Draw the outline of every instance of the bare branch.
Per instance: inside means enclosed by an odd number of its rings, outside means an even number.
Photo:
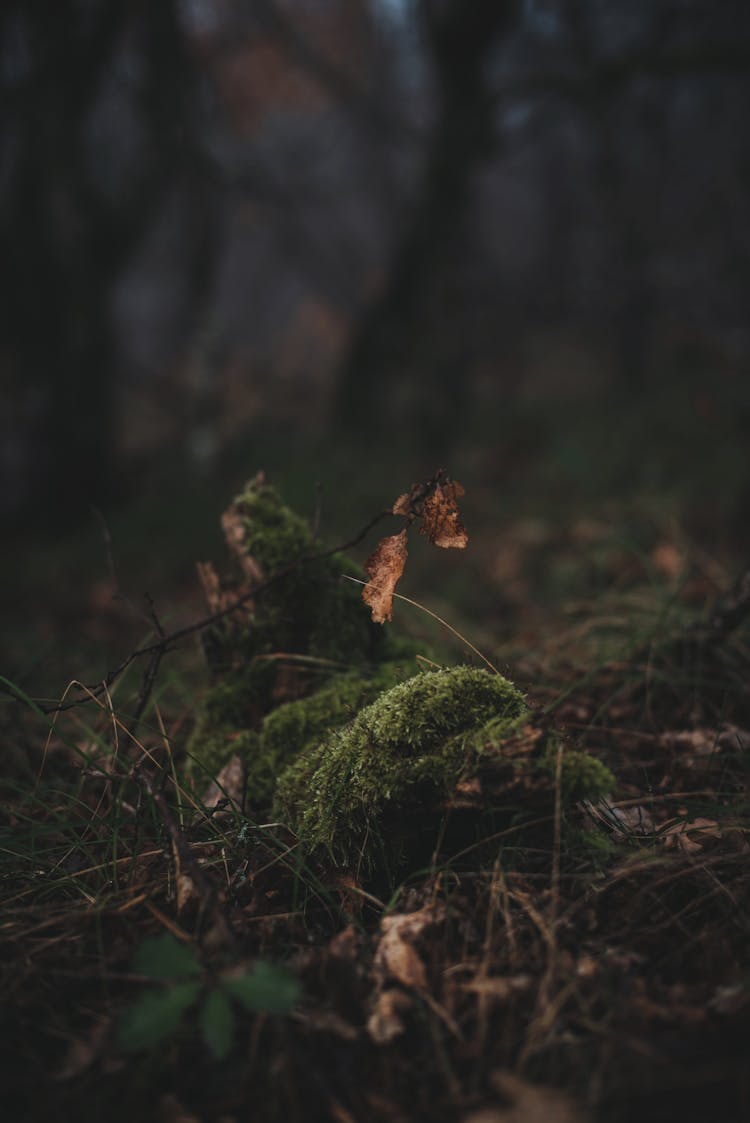
[[[142,715],[162,659],[169,652],[174,649],[174,645],[228,617],[266,590],[302,567],[327,559],[336,554],[350,549],[359,544],[380,521],[393,514],[390,509],[378,513],[351,539],[334,547],[318,553],[298,558],[267,578],[256,583],[247,591],[223,608],[166,634],[156,620],[155,625],[160,633],[158,639],[133,651],[97,683],[83,685],[79,688],[84,695],[67,703],[59,703],[49,706],[39,706],[40,711],[46,714],[57,713],[84,705],[103,695],[128,667],[141,658],[151,657],[144,676],[137,712],[138,718]]]

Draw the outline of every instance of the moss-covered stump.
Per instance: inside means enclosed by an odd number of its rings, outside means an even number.
[[[551,796],[548,753],[535,760],[510,758],[504,751],[507,743],[529,714],[522,694],[504,677],[468,666],[419,674],[387,691],[359,712],[354,720],[319,744],[310,743],[278,777],[274,811],[291,825],[306,850],[324,849],[338,862],[372,865],[381,857],[393,857],[411,828],[428,813],[439,811],[458,786],[484,772],[511,778],[522,769],[527,793],[535,780],[537,789]],[[601,763],[584,753],[563,754],[561,789],[564,798],[595,798],[613,787],[613,777]]]
[[[558,754],[554,745],[529,755],[517,733],[529,716],[524,696],[504,677],[471,667],[418,671],[414,645],[392,639],[384,627],[373,625],[357,586],[339,578],[357,570],[341,555],[310,561],[315,543],[307,526],[259,476],[248,485],[223,516],[224,530],[237,570],[234,580],[220,586],[212,570],[215,597],[241,593],[254,584],[280,574],[256,596],[248,611],[233,615],[213,629],[208,647],[215,680],[201,706],[189,744],[190,770],[201,783],[217,774],[232,755],[238,753],[245,767],[248,808],[283,820],[296,835],[303,852],[325,855],[337,862],[373,868],[417,861],[419,830],[434,843],[439,818],[460,790],[517,793],[530,805],[540,796],[550,806],[557,781]],[[561,791],[564,799],[594,798],[612,787],[611,773],[586,753],[565,753],[561,762]],[[485,810],[481,802],[470,810]]]
[[[188,747],[188,771],[199,780],[217,774],[232,754],[238,753],[248,766],[248,793],[252,804],[269,803],[280,770],[310,739],[318,741],[351,718],[382,691],[417,670],[414,644],[394,639],[381,626],[373,624],[357,584],[342,579],[343,574],[363,578],[361,571],[341,553],[308,562],[316,552],[315,540],[306,522],[285,505],[276,490],[259,475],[247,485],[221,518],[234,570],[221,583],[211,567],[203,567],[213,581],[209,603],[215,609],[250,591],[253,585],[275,578],[252,602],[213,626],[204,637],[204,646],[214,682],[200,706]]]
[[[342,579],[342,574],[362,578],[363,573],[342,554],[306,561],[320,550],[307,523],[284,503],[278,493],[260,474],[247,484],[222,517],[223,530],[235,564],[235,579],[226,583],[232,592],[245,593],[249,580],[255,583],[275,578],[251,606],[249,620],[233,615],[210,631],[208,638],[210,661],[216,669],[225,671],[241,662],[246,673],[249,663],[262,656],[280,652],[302,654],[324,667],[328,661],[345,667],[379,662],[388,657],[388,641],[382,629],[373,624],[356,584]]]

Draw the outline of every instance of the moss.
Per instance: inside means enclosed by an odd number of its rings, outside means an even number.
[[[284,504],[276,490],[258,476],[236,498],[224,518],[233,551],[240,549],[253,559],[264,577],[270,577],[300,560],[300,566],[259,593],[250,618],[238,614],[218,623],[204,638],[204,647],[216,680],[200,705],[188,747],[189,772],[220,769],[236,747],[236,737],[249,729],[261,734],[261,749],[253,759],[258,795],[272,793],[274,761],[286,762],[289,757],[281,742],[299,747],[298,738],[276,736],[272,722],[267,735],[262,732],[266,716],[278,707],[279,697],[293,692],[301,698],[332,685],[311,708],[322,715],[327,706],[332,718],[325,724],[311,717],[300,721],[321,736],[352,717],[357,707],[407,673],[402,664],[414,659],[414,646],[393,643],[383,628],[373,624],[357,584],[344,580],[342,575],[362,577],[361,571],[341,554],[309,562],[302,560],[315,553],[316,545],[308,524]],[[227,587],[238,591],[246,586],[239,572]],[[401,663],[379,680],[379,668],[387,662]],[[279,723],[293,720],[281,705]],[[335,700],[351,695],[351,705]],[[336,686],[341,671],[344,679]]]
[[[256,738],[272,685],[272,668],[262,662],[251,666],[243,673],[233,673],[209,689],[198,708],[195,723],[187,744],[187,773],[198,777],[217,774],[232,754],[238,751],[244,758],[247,745],[241,738],[251,731]]]
[[[243,545],[246,553],[253,557],[267,575],[277,572],[305,554],[312,552],[314,540],[307,523],[283,503],[276,489],[257,477],[248,483],[242,493],[235,498],[232,509],[241,518],[244,534]]]
[[[192,775],[216,774],[233,753],[239,753],[247,767],[247,793],[250,804],[270,806],[280,771],[306,746],[323,741],[335,729],[352,720],[360,709],[415,670],[414,660],[403,660],[384,664],[369,674],[348,673],[336,676],[318,690],[304,698],[279,705],[264,717],[254,722],[256,728],[246,729],[252,722],[252,692],[248,695],[241,684],[220,683],[209,692],[188,746],[188,770]]]
[[[309,562],[302,561],[316,552],[316,542],[305,521],[284,505],[276,489],[257,477],[236,497],[227,514],[231,523],[240,528],[240,546],[267,578],[300,561],[299,566],[258,594],[251,623],[239,629],[235,620],[227,627],[217,627],[209,639],[213,666],[225,669],[248,664],[255,656],[277,652],[302,653],[342,664],[347,667],[382,661],[385,645],[383,629],[373,624],[357,585],[342,579],[342,573],[362,579],[362,572],[341,554]]]
[[[616,782],[611,770],[600,761],[584,751],[564,749],[562,758],[561,773],[562,794],[565,801],[575,801],[583,799],[593,800],[612,792]],[[555,778],[557,767],[557,757],[559,742],[552,739],[538,763],[538,769],[547,776]]]
[[[393,811],[406,813],[424,797],[448,792],[463,773],[476,762],[475,742],[479,744],[478,731],[491,723],[497,737],[501,721],[509,732],[527,710],[522,694],[505,678],[465,666],[452,669],[421,673],[389,690],[359,712],[352,722],[320,744],[310,744],[280,776],[275,801],[276,812],[285,817],[307,848],[326,847],[336,859],[347,861],[362,848],[369,835],[379,836],[382,817]]]
[[[236,675],[218,683],[208,691],[203,703],[203,713],[206,724],[214,728],[227,729],[245,728],[252,724],[257,708],[259,695],[263,692],[263,684],[256,681],[257,676],[242,676]]]
[[[271,805],[277,780],[283,769],[309,745],[319,745],[334,730],[351,721],[360,710],[414,669],[403,664],[388,663],[370,676],[357,675],[353,673],[337,676],[328,684],[306,698],[280,705],[265,718],[252,752],[246,757],[248,799],[254,803]]]

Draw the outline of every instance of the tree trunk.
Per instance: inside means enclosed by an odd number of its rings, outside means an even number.
[[[422,6],[436,77],[438,104],[437,119],[424,164],[421,183],[411,215],[395,251],[383,291],[363,315],[340,374],[337,414],[342,427],[372,434],[385,428],[401,398],[402,422],[420,427],[426,442],[444,441],[462,408],[466,391],[466,341],[461,338],[462,285],[459,274],[464,220],[477,167],[492,148],[494,131],[493,106],[485,72],[486,60],[507,25],[512,5],[501,0],[486,0],[469,6],[457,1]]]

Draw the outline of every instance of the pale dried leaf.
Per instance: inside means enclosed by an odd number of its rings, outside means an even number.
[[[236,559],[245,577],[255,584],[263,580],[264,575],[259,563],[247,552],[246,543],[246,532],[243,517],[233,503],[221,516],[221,525],[228,548]]]
[[[379,948],[381,965],[389,975],[404,986],[420,990],[425,988],[427,981],[425,967],[416,950],[413,946],[405,941],[396,933],[392,933],[384,938]]]
[[[194,882],[190,875],[184,872],[180,872],[176,877],[175,882],[176,909],[179,916],[189,904],[200,899],[200,896],[196,890]]]
[[[379,624],[392,619],[392,606],[394,590],[403,572],[407,557],[407,533],[404,529],[397,535],[384,537],[365,564],[365,569],[370,580],[363,590],[363,601],[371,608],[373,621]]]
[[[659,735],[657,742],[663,749],[702,756],[709,756],[719,750],[719,736],[716,730],[699,728],[692,730],[671,730],[665,731]]]
[[[189,873],[183,869],[181,854],[177,843],[173,839],[172,846],[172,854],[174,865],[174,876],[176,909],[179,916],[190,904],[201,901],[200,895],[196,889],[195,883]]]
[[[379,994],[372,1012],[367,1022],[367,1033],[376,1045],[386,1045],[404,1032],[405,1027],[401,1016],[412,1006],[412,1000],[409,995],[398,989],[389,989]]]
[[[684,561],[682,555],[674,543],[664,539],[656,545],[651,553],[651,563],[657,572],[668,579],[675,580],[682,574],[684,567]]]
[[[708,840],[712,838],[718,839],[722,837],[722,832],[718,823],[713,820],[699,817],[689,821],[669,821],[659,830],[658,838],[667,849],[676,847],[686,854],[697,853],[701,851]]]
[[[436,485],[432,494],[425,499],[423,509],[423,522],[421,533],[426,534],[432,544],[444,548],[465,548],[468,543],[468,534],[459,520],[459,512],[456,500],[465,493],[463,487],[454,481]]]
[[[392,508],[392,514],[407,517],[411,514],[411,492],[407,492],[399,496]]]
[[[514,976],[490,976],[486,977],[478,976],[465,984],[463,988],[480,996],[494,999],[499,1002],[506,1002],[513,994],[523,993],[529,990],[533,982],[532,976],[525,974],[521,974]]]
[[[245,770],[241,757],[234,752],[215,779],[211,781],[202,798],[202,802],[207,809],[213,808],[223,800],[229,800],[228,810],[241,810],[244,792]]]
[[[391,978],[410,988],[425,989],[427,981],[425,967],[414,945],[424,932],[444,919],[444,909],[428,907],[412,913],[387,916],[381,920],[381,934],[375,954],[375,969],[381,980]]]
[[[228,599],[221,587],[220,579],[212,562],[197,562],[196,567],[208,608],[211,613],[223,611]]]

